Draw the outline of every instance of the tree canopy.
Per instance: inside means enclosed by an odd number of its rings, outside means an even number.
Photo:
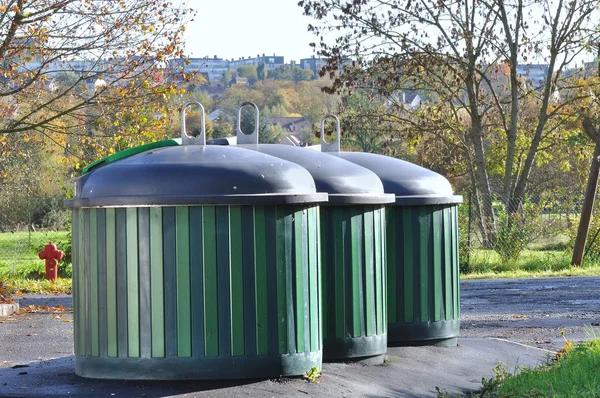
[[[598,2],[591,0],[559,1],[487,0],[458,0],[449,2],[434,0],[333,0],[321,1],[303,0],[298,3],[314,21],[308,28],[317,35],[319,54],[329,59],[324,72],[336,78],[331,91],[351,93],[360,90],[376,95],[375,101],[383,101],[388,109],[364,108],[367,113],[376,110],[387,132],[396,139],[415,144],[431,138],[444,153],[452,153],[457,165],[463,165],[466,183],[474,188],[477,207],[484,221],[481,228],[488,241],[493,242],[496,230],[493,200],[497,194],[510,210],[522,208],[535,167],[551,161],[552,147],[569,142],[571,136],[580,134],[581,120],[578,105],[595,91],[574,90],[582,83],[565,72],[600,39]],[[427,99],[418,107],[410,108],[402,101],[403,93],[423,92]],[[344,64],[343,73],[337,72]]]
[[[189,10],[178,7],[170,1],[121,0],[117,1],[63,0],[31,1],[8,0],[0,8],[0,131],[5,143],[18,135],[30,138],[35,135],[49,139],[64,147],[73,143],[69,136],[89,136],[98,125],[126,109],[135,110],[139,104],[152,104],[173,92],[175,86],[163,72],[168,58],[182,56],[181,40],[184,29],[183,22],[192,15]],[[104,137],[108,134],[95,129],[95,137]]]

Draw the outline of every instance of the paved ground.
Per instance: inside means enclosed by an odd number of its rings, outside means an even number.
[[[186,396],[270,397],[274,396],[399,397],[436,397],[435,387],[452,393],[477,389],[482,377],[491,377],[493,365],[500,361],[507,363],[510,369],[523,365],[534,366],[544,361],[551,351],[562,347],[563,342],[559,332],[564,329],[568,338],[578,341],[586,338],[585,326],[599,322],[600,278],[550,278],[546,279],[462,281],[462,336],[456,348],[422,347],[395,347],[388,350],[389,361],[381,366],[366,366],[359,364],[325,364],[320,384],[311,384],[301,379],[231,382],[132,382],[91,380],[78,377],[73,372],[72,326],[70,313],[28,313],[23,315],[0,318],[0,396],[40,397],[45,396],[116,396],[139,397]],[[21,307],[46,305],[70,308],[71,300],[69,296],[27,296],[20,301]]]
[[[461,333],[463,337],[491,337],[504,339],[551,350],[559,350],[566,343],[560,333],[563,329],[567,338],[577,342],[586,339],[593,333],[600,335],[600,277],[566,277],[564,278],[541,278],[465,281],[461,282]]]

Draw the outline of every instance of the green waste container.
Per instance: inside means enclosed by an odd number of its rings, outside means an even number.
[[[371,170],[381,179],[386,193],[393,193],[396,198],[395,203],[387,208],[387,281],[388,345],[455,345],[460,329],[460,312],[457,208],[463,197],[454,195],[450,183],[442,176],[432,171],[402,160],[375,154],[356,152],[340,152],[340,136],[339,131],[334,142],[326,143],[322,135],[322,150]]]
[[[313,177],[318,191],[328,193],[328,203],[321,205],[321,254],[323,261],[323,360],[363,360],[371,364],[382,363],[387,349],[387,322],[385,310],[386,291],[385,274],[385,204],[394,202],[394,195],[384,194],[383,185],[377,176],[371,171],[344,160],[304,148],[287,145],[258,144],[258,108],[253,103],[244,103],[254,107],[256,114],[255,130],[250,134],[242,133],[240,125],[242,107],[238,115],[238,128],[235,142],[245,149],[249,149],[290,161],[304,167]],[[218,145],[228,145],[230,140],[218,139],[208,143]]]
[[[187,136],[183,122],[182,146],[173,146],[171,141],[164,146],[100,163],[77,180],[75,197],[65,203],[73,212],[73,286],[75,351],[75,371],[83,377],[122,379],[206,379],[278,377],[282,375],[301,375],[313,367],[321,368],[322,354],[319,240],[319,205],[328,195],[316,191],[313,179],[307,171],[293,163],[240,148],[205,146],[205,135],[195,138]]]

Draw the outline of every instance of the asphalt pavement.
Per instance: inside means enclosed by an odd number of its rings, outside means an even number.
[[[37,311],[44,306],[56,307],[63,306],[67,311],[32,312],[0,318],[0,397],[85,396],[161,397],[167,396],[238,397],[310,396],[319,397],[436,397],[436,387],[449,393],[467,392],[481,387],[481,379],[493,376],[493,367],[500,361],[512,371],[520,366],[538,366],[565,343],[560,333],[563,329],[567,338],[576,341],[584,340],[596,330],[600,317],[598,310],[600,277],[570,277],[517,280],[461,281],[462,336],[457,347],[389,347],[385,365],[369,366],[357,363],[325,363],[319,384],[313,384],[301,378],[286,378],[275,380],[218,381],[202,382],[152,382],[97,380],[82,378],[74,374],[72,317],[70,296],[50,296],[26,295],[20,299],[21,308]]]
[[[564,277],[556,278],[504,279],[465,281],[461,282],[461,335],[465,337],[489,337],[498,338],[554,351],[560,350],[565,345],[565,338],[577,342],[588,339],[595,335],[600,337],[600,277]]]

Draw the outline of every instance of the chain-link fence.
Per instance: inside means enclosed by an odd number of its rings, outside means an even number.
[[[50,241],[57,244],[68,255],[60,269],[64,272],[70,257],[70,237],[69,233],[70,213],[63,206],[64,197],[47,197],[0,195],[0,279],[9,279],[15,277],[38,277],[44,275],[45,266],[43,261],[38,258],[38,254]]]
[[[459,221],[461,240],[461,267],[463,272],[475,272],[502,271],[514,269],[556,270],[569,267],[573,242],[579,221],[579,215],[583,201],[583,195],[564,195],[546,194],[506,200],[499,195],[490,200],[471,193],[466,193],[460,209]],[[597,241],[600,224],[596,216],[592,223],[588,240],[588,257],[598,256],[600,245]]]

